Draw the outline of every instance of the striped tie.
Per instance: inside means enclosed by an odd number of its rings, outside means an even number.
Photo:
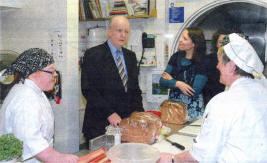
[[[128,81],[127,77],[124,67],[122,63],[122,61],[120,55],[120,51],[116,51],[117,57],[117,65],[120,76],[125,89],[125,92],[127,92],[127,79]]]

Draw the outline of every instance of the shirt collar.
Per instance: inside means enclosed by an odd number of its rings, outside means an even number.
[[[113,57],[117,57],[116,55],[116,51],[119,49],[115,49],[117,48],[108,40],[107,42],[113,56]],[[121,53],[122,49],[122,48],[120,48],[119,50]]]
[[[29,79],[25,79],[25,80],[24,84],[30,87],[36,92],[40,94],[42,94],[43,91],[31,80]]]
[[[247,80],[253,80],[253,79],[246,77],[240,77],[234,81],[230,86],[230,89],[233,88],[237,85],[239,85],[240,82]]]

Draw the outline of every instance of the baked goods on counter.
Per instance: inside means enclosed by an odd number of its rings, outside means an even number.
[[[121,141],[124,142],[142,143],[149,144],[154,143],[157,138],[160,132],[162,125],[161,121],[159,117],[153,114],[146,112],[133,112],[130,117],[122,119],[122,120],[120,124],[121,132]]]
[[[179,102],[172,101],[168,100],[166,100],[162,102],[160,106],[161,117],[161,121],[165,123],[178,124],[184,124],[186,121],[187,113],[187,109],[185,105],[183,103]]]

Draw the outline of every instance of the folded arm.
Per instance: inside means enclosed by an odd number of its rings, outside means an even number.
[[[168,65],[165,71],[166,72],[163,72],[162,76],[160,79],[160,85],[167,88],[176,88],[180,89],[182,93],[188,96],[198,96],[201,92],[205,85],[207,81],[207,77],[206,76],[201,74],[197,74],[195,77],[194,82],[192,87],[188,84],[185,82],[177,80],[174,79],[170,74],[172,70],[172,66],[170,65]]]
[[[190,85],[182,81],[176,80],[170,75],[170,74],[172,70],[172,66],[171,65],[167,65],[167,67],[165,71],[164,73],[163,71],[162,77],[160,79],[160,85],[167,88],[176,88],[180,89],[183,93],[184,94],[188,96],[193,96],[195,91]]]

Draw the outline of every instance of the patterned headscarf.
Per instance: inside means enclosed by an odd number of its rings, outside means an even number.
[[[19,81],[20,81],[24,82],[25,78],[26,78],[31,74],[40,70],[54,63],[54,59],[53,58],[49,53],[42,49],[36,48],[33,48],[29,49],[20,54],[17,58],[11,65],[11,66],[7,68],[3,75],[12,75],[16,73],[14,72],[18,72],[19,74]]]

